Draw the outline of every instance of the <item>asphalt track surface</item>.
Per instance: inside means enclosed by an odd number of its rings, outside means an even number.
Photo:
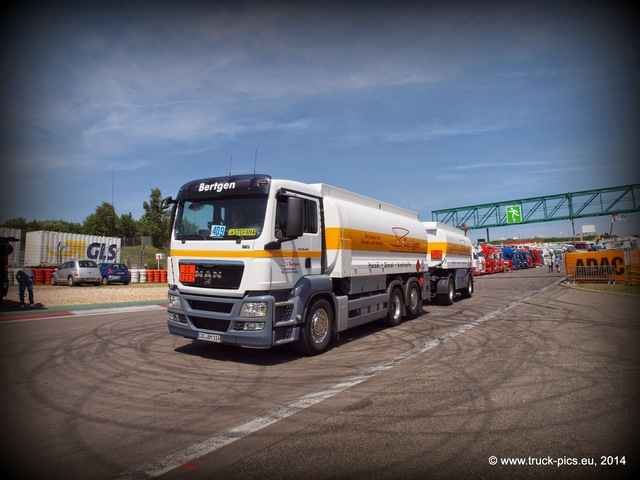
[[[2,478],[85,479],[390,479],[457,478],[516,479],[550,478],[583,479],[635,478],[638,470],[638,434],[640,423],[640,298],[590,292],[559,285],[562,276],[535,269],[477,278],[474,298],[456,301],[451,307],[425,305],[424,314],[393,329],[371,324],[345,333],[324,355],[302,358],[289,349],[251,350],[194,342],[167,334],[164,308],[159,305],[132,305],[109,309],[62,310],[0,317]]]

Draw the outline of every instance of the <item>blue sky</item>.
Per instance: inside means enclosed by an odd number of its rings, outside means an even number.
[[[205,177],[256,172],[312,183],[324,182],[414,210],[430,221],[432,210],[639,183],[638,14],[616,2],[407,2],[197,2],[26,2],[4,12],[2,35],[2,166],[0,223],[14,217],[81,222],[100,205],[113,200],[117,214],[131,213],[138,220],[152,188],[159,188],[164,196],[174,195],[185,181]],[[569,233],[569,222],[497,228],[492,237]],[[615,224],[614,233],[640,232],[637,213],[624,224]],[[582,224],[596,224],[599,232],[609,231],[609,217],[576,221],[577,232]],[[485,236],[481,229],[471,236]]]

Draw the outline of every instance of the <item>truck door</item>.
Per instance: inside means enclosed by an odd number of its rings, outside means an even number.
[[[296,197],[302,199],[302,235],[288,242],[284,243],[282,247],[283,253],[291,251],[291,258],[284,260],[290,262],[291,271],[299,271],[302,276],[321,273],[322,249],[322,238],[320,230],[320,213],[319,202],[317,198],[302,196],[296,193]],[[286,227],[287,195],[278,196],[276,218],[276,237],[287,236]]]

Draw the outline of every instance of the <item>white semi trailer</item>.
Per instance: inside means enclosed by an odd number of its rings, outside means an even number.
[[[175,198],[169,197],[162,202],[165,208],[172,207],[170,253],[167,264],[169,289],[168,326],[170,333],[194,339],[254,348],[267,348],[293,342],[306,354],[322,353],[337,334],[355,326],[382,319],[392,326],[400,324],[404,317],[417,316],[422,310],[422,302],[429,299],[429,274],[427,266],[427,233],[417,213],[331,186],[273,179],[266,175],[241,175],[197,180],[184,184]]]
[[[120,261],[121,243],[121,238],[46,231],[32,231],[26,233],[25,250],[25,265],[33,266],[52,265],[59,265],[68,260],[77,259],[89,259],[94,260],[98,263],[103,262],[116,262]]]
[[[423,222],[428,238],[428,264],[431,296],[441,305],[451,305],[458,291],[464,298],[470,298],[473,294],[474,285],[473,274],[473,247],[471,241],[462,230],[439,222]]]

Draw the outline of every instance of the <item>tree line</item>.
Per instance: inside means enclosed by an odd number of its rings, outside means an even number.
[[[135,220],[131,213],[123,214],[118,216],[113,205],[105,201],[81,223],[58,220],[34,220],[28,221],[24,218],[13,218],[5,222],[1,227],[17,229],[27,232],[40,230],[121,238],[147,236],[151,238],[153,247],[165,248],[168,240],[169,220],[169,211],[161,209],[162,196],[160,189],[151,189],[149,200],[143,202],[144,213],[139,220]]]

